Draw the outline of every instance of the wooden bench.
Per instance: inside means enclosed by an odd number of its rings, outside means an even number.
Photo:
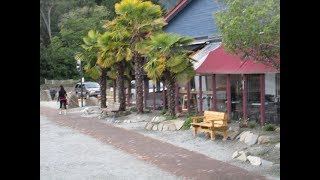
[[[228,126],[227,121],[228,123],[227,113],[223,112],[209,111],[205,111],[203,116],[199,116],[193,117],[193,123],[190,124],[194,127],[193,135],[196,136],[198,131],[202,131],[210,135],[211,136],[211,140],[214,140],[215,138],[215,133],[216,131],[220,131],[223,132],[223,138],[224,142],[226,140],[228,136],[227,134]],[[201,117],[203,120],[203,122],[198,122],[198,121]]]

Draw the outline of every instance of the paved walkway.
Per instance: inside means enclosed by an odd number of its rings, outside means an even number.
[[[90,136],[104,143],[109,144],[130,154],[140,159],[151,163],[168,172],[172,173],[177,176],[184,177],[187,179],[216,180],[228,180],[234,179],[241,180],[266,179],[265,177],[251,173],[243,169],[208,157],[199,153],[193,152],[183,148],[177,147],[171,144],[147,137],[141,134],[99,122],[99,120],[89,118],[81,117],[80,114],[70,113],[65,116],[57,114],[57,110],[45,107],[40,107],[40,114],[49,118],[53,121],[60,125],[70,127]]]

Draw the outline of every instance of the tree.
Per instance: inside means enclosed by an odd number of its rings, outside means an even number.
[[[126,107],[125,89],[124,84],[125,77],[130,75],[125,73],[129,71],[131,67],[128,62],[132,57],[132,53],[130,49],[129,39],[131,35],[125,31],[124,32],[118,31],[117,27],[111,22],[109,22],[106,27],[107,27],[107,31],[102,35],[98,42],[100,49],[100,56],[98,59],[97,63],[103,65],[103,67],[108,67],[111,69],[109,77],[110,76],[117,79],[118,91],[118,96],[120,105],[119,107],[119,111],[125,111]]]
[[[106,95],[106,85],[107,74],[109,70],[107,67],[97,61],[101,58],[100,47],[98,44],[98,40],[101,36],[101,35],[98,31],[94,30],[89,30],[88,35],[83,38],[83,42],[86,43],[82,45],[83,50],[75,55],[75,59],[84,62],[84,68],[85,72],[91,76],[92,78],[97,79],[99,78],[100,89],[101,93],[101,105],[100,103],[101,108],[106,108],[106,100],[107,102]]]
[[[226,9],[215,14],[215,22],[223,38],[222,42],[226,48],[226,50],[235,54],[242,54],[244,58],[251,58],[267,65],[272,66],[279,70],[280,68],[280,0],[220,0],[226,5]]]
[[[136,44],[144,40],[146,36],[149,32],[154,32],[160,30],[166,24],[162,17],[161,6],[153,4],[149,1],[144,2],[140,0],[123,0],[115,5],[115,10],[117,17],[113,20],[114,24],[113,25],[118,27],[116,29],[121,30],[118,32],[130,32],[130,48],[132,52],[133,56],[134,69],[135,73],[136,97],[136,103],[137,113],[143,113],[143,82],[142,84],[143,76],[143,71],[142,67],[144,63],[144,60],[141,56],[136,49]]]
[[[183,49],[194,40],[185,36],[180,36],[175,34],[165,33],[160,34],[150,36],[150,39],[144,43],[140,44],[140,52],[143,53],[148,60],[144,67],[144,69],[147,73],[148,76],[154,83],[162,78],[166,79],[166,83],[168,91],[168,109],[169,115],[174,116],[175,114],[175,82],[177,81],[183,83],[185,83],[195,76],[195,72],[193,67],[192,60],[187,56],[192,52]]]

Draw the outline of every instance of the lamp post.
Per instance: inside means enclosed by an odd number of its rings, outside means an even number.
[[[83,74],[82,70],[81,61],[79,60],[77,60],[77,69],[79,70],[81,78],[81,85],[80,83],[81,91],[81,107],[83,107],[83,86],[82,81],[83,83]]]

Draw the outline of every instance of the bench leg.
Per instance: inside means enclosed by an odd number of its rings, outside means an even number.
[[[197,134],[197,127],[194,127],[193,134],[195,137]]]
[[[215,132],[213,131],[210,132],[211,138],[211,140],[215,140]]]
[[[223,135],[224,133],[223,141],[226,141],[228,137],[228,135],[227,130],[224,130]]]

